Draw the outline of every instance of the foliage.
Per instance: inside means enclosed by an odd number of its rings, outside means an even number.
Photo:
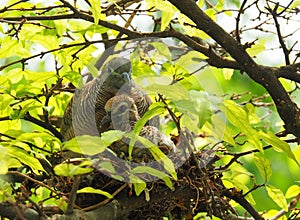
[[[260,219],[267,218],[277,219],[281,217],[295,219],[299,216],[298,203],[300,198],[299,167],[300,112],[299,107],[299,47],[294,36],[299,29],[293,27],[299,24],[296,18],[299,11],[299,1],[281,4],[271,1],[222,1],[138,0],[100,1],[95,0],[59,1],[8,0],[0,7],[0,83],[0,159],[0,209],[9,204],[22,210],[21,202],[41,213],[44,207],[50,204],[67,213],[73,203],[71,190],[81,196],[78,200],[86,201],[91,193],[101,200],[99,207],[107,204],[123,190],[123,182],[128,182],[130,197],[133,189],[137,199],[145,195],[147,201],[159,202],[164,197],[180,210],[180,218],[190,219],[205,216],[213,218],[233,218],[236,214]],[[75,90],[83,87],[88,71],[95,77],[103,63],[100,58],[107,56],[107,50],[114,56],[125,56],[131,60],[135,82],[149,93],[154,102],[146,114],[136,124],[133,132],[129,133],[114,130],[103,133],[101,137],[81,136],[65,142],[59,131],[59,125],[65,109]],[[110,160],[99,159],[98,155],[107,151],[112,143],[128,138],[129,142],[129,159],[136,141],[143,144],[151,153],[158,165],[154,168],[146,165],[125,163],[116,164]],[[188,155],[187,163],[178,165],[150,141],[138,135],[148,119],[160,115],[162,123],[160,131],[170,136],[180,152]],[[166,196],[148,192],[165,184],[168,196],[186,184],[190,187],[184,193],[191,209],[190,213],[185,212],[185,204]],[[118,189],[111,187],[109,191],[100,180],[105,179],[100,172],[105,174],[117,181]],[[213,203],[210,199],[216,197],[220,198],[224,205],[218,213],[217,202]],[[169,211],[177,219],[170,203],[165,203],[169,205],[159,217],[166,216]],[[195,166],[196,179],[191,179],[186,168],[188,163],[190,171]],[[79,190],[74,179],[80,176],[83,180]],[[157,185],[146,182],[149,177],[155,178]],[[99,182],[91,188],[92,176]],[[75,156],[68,158],[65,151],[71,151]],[[86,154],[90,158],[81,158]]]

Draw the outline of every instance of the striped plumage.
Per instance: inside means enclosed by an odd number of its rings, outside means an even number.
[[[102,119],[101,126],[105,126],[107,130],[119,130],[123,131],[128,132],[132,131],[135,124],[140,118],[136,104],[135,100],[130,97],[126,95],[121,94],[113,97],[106,103],[105,108],[107,115]],[[176,148],[173,142],[159,131],[158,128],[150,125],[145,125],[141,130],[139,135],[147,139],[157,146],[166,154],[176,151]],[[133,150],[132,154],[132,158],[137,162],[143,161],[148,159],[152,157],[150,152],[145,147],[141,145],[141,143],[137,142]],[[112,150],[119,155],[127,155],[128,149],[129,140],[122,140],[111,145]]]
[[[106,114],[104,107],[107,101],[114,96],[118,94],[125,94],[130,96],[137,101],[137,106],[139,106],[139,111],[140,115],[143,115],[151,104],[151,100],[145,92],[135,87],[134,83],[131,76],[131,64],[129,60],[124,58],[113,58],[104,66],[100,75],[100,76],[87,83],[82,89],[76,91],[65,111],[61,126],[61,133],[65,141],[69,140],[76,136],[88,134],[87,135],[97,136],[101,131],[99,130],[100,122]],[[158,127],[158,123],[157,119],[153,119],[151,123]]]

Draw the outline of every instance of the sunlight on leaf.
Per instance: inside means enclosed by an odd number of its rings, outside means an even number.
[[[226,80],[230,80],[234,72],[234,70],[233,69],[223,68],[223,73],[225,81]]]
[[[286,192],[285,197],[288,199],[293,198],[299,195],[300,193],[300,186],[298,185],[293,185],[289,187]]]
[[[266,187],[268,194],[273,201],[281,208],[285,210],[287,213],[288,209],[288,205],[283,193],[282,192],[282,191],[274,186],[270,185],[266,185]]]

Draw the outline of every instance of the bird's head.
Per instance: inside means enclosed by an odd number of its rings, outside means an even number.
[[[140,118],[138,112],[137,108],[133,99],[126,95],[117,95],[108,100],[106,104],[105,105],[105,110],[107,114],[105,115],[100,123],[100,129],[101,131],[110,129],[126,131],[130,131],[134,125],[139,119]]]
[[[130,61],[125,58],[117,57],[112,59],[103,66],[102,72],[100,76],[103,80],[104,83],[108,86],[116,89],[129,90],[133,87],[134,87],[134,84],[132,78],[132,67]]]

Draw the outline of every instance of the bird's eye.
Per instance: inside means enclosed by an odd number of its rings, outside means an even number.
[[[120,113],[124,113],[127,109],[128,111],[128,107],[125,103],[121,105],[117,108],[117,113],[122,114]]]

